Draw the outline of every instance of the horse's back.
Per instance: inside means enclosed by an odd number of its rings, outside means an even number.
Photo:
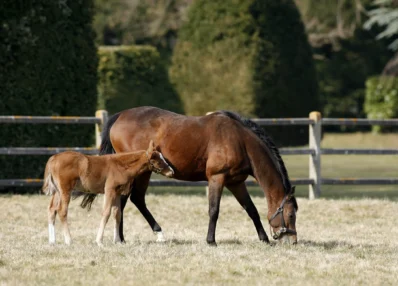
[[[206,168],[216,160],[218,165],[242,164],[247,162],[247,157],[242,147],[247,130],[238,122],[228,117],[218,113],[202,116],[186,116],[153,107],[138,107],[121,112],[111,129],[110,136],[113,147],[116,152],[125,152],[145,149],[149,141],[153,140],[165,157],[172,165],[176,172],[175,178],[185,180],[206,180]],[[214,159],[209,161],[209,157]]]

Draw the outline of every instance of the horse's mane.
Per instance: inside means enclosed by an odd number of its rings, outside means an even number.
[[[260,140],[262,140],[267,147],[277,170],[281,177],[283,185],[285,190],[285,195],[291,191],[291,185],[287,171],[284,163],[281,157],[278,149],[273,141],[270,136],[266,134],[264,130],[257,124],[251,120],[243,117],[236,113],[229,111],[222,110],[215,112],[226,116],[239,122],[247,128],[251,130]]]

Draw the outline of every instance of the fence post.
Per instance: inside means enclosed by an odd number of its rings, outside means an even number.
[[[108,119],[108,112],[105,110],[97,110],[95,114],[95,117],[100,119],[101,121],[101,122],[96,124],[95,127],[96,146],[97,149],[99,149],[101,144],[101,133],[103,128],[106,124]]]
[[[315,150],[315,154],[310,154],[309,159],[309,177],[314,180],[314,184],[309,186],[309,200],[314,199],[319,197],[321,193],[321,150],[320,146],[321,142],[321,113],[314,111],[309,114],[310,119],[314,120],[314,124],[309,124],[309,148]]]

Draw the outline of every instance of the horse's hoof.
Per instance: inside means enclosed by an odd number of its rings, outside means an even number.
[[[217,247],[217,243],[214,241],[212,242],[207,242],[209,246],[216,247]]]
[[[158,232],[154,232],[157,236],[157,240],[155,241],[161,243],[166,242],[166,240],[162,232],[160,231]]]

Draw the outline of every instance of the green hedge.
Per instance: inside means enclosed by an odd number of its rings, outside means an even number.
[[[99,61],[98,74],[99,78],[98,89],[98,108],[107,110],[112,114],[125,109],[140,106],[148,105],[155,106],[178,112],[182,112],[180,101],[169,81],[166,69],[161,63],[160,55],[154,47],[146,46],[114,46],[110,47],[100,47],[98,52],[99,56]]]
[[[56,1],[52,0],[26,1],[5,0],[1,8],[0,29],[0,115],[65,115],[94,116],[96,108],[97,55],[94,40],[94,34],[91,27],[93,8],[92,0],[70,1]],[[93,143],[94,135],[94,126],[53,125],[11,124],[0,124],[0,147],[88,146]],[[36,178],[42,175],[47,156],[8,156],[0,155],[0,178]]]
[[[364,106],[364,109],[368,118],[373,119],[389,119],[398,117],[398,78],[394,77],[386,76],[382,76],[378,77],[373,77],[369,78],[366,82],[366,94]],[[373,126],[373,131],[378,132],[387,130],[392,129],[382,126]]]
[[[172,66],[170,70],[171,78],[183,102],[186,113],[192,115],[202,115],[209,111],[220,109],[234,110],[246,116],[269,117],[307,117],[310,112],[319,109],[318,88],[312,54],[301,19],[293,0],[271,1],[241,0],[218,1],[196,0],[188,13],[188,21],[179,32],[179,38],[174,53]],[[267,128],[277,142],[286,145],[308,144],[308,127],[284,127],[282,128]]]

